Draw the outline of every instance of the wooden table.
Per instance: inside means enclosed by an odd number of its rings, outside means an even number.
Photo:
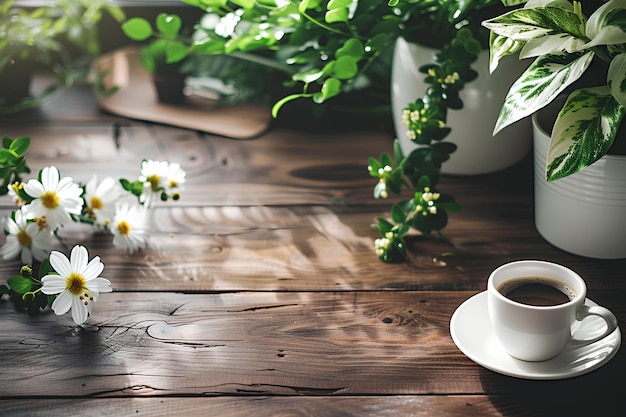
[[[137,177],[142,157],[180,162],[188,176],[182,201],[164,204],[154,210],[154,232],[150,248],[131,255],[113,247],[109,236],[78,227],[67,230],[68,242],[82,242],[106,264],[103,275],[111,280],[115,292],[101,296],[85,329],[74,325],[69,315],[60,317],[48,312],[33,317],[15,310],[5,296],[0,302],[0,415],[5,416],[436,416],[625,415],[626,352],[622,349],[608,364],[586,375],[555,381],[535,381],[505,376],[477,365],[461,353],[450,336],[450,316],[466,299],[484,290],[489,272],[505,262],[521,259],[542,259],[562,263],[579,272],[588,282],[590,299],[611,309],[626,330],[625,278],[626,260],[592,260],[565,253],[547,244],[534,230],[531,166],[530,158],[501,173],[475,177],[444,177],[439,188],[456,196],[463,210],[452,215],[445,233],[451,243],[415,236],[409,242],[410,261],[402,264],[384,264],[374,255],[374,217],[386,214],[391,202],[372,199],[374,180],[366,174],[367,158],[391,149],[391,134],[377,132],[311,133],[275,126],[255,140],[239,141],[97,113],[90,94],[80,91],[47,105],[44,111],[0,120],[2,134],[30,135],[34,141],[27,157],[34,172],[53,163],[66,175],[86,182],[92,174]],[[19,270],[19,261],[1,262],[2,283]],[[1,216],[13,209],[7,199],[1,199]]]

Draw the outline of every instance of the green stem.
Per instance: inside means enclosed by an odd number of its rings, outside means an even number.
[[[304,11],[300,11],[300,14],[312,23],[318,26],[323,29],[335,34],[342,36],[351,37],[356,37],[351,33],[347,33],[343,31],[336,29],[321,22],[312,17]],[[289,2],[297,8],[299,5]],[[356,36],[362,40],[366,39],[357,35]]]
[[[263,65],[267,67],[276,69],[291,75],[295,72],[292,68],[286,65],[281,64],[275,60],[257,55],[239,51],[230,53],[230,55],[239,59]]]

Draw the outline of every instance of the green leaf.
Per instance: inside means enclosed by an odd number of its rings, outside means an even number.
[[[231,0],[234,4],[238,5],[247,10],[249,10],[255,7],[255,0]]]
[[[520,77],[512,86],[506,97],[494,130],[494,135],[507,126],[530,115],[554,100],[563,90],[581,77],[590,64],[594,56],[594,52],[584,52],[586,53],[550,55],[539,57]]]
[[[626,43],[626,9],[624,8],[626,4],[624,1],[608,1],[594,12],[587,21],[586,30],[587,36],[592,39],[585,47],[589,47],[601,45],[605,45]]]
[[[528,2],[528,0],[501,0],[504,6],[514,6],[523,4]]]
[[[18,275],[8,279],[7,282],[10,288],[19,294],[23,294],[27,292],[31,291],[34,283],[30,278],[26,278]]]
[[[298,10],[302,13],[306,12],[307,10],[316,8],[317,7],[321,4],[321,0],[302,0],[298,6]]]
[[[183,43],[179,42],[169,42],[166,48],[166,63],[170,64],[179,62],[186,58],[189,52],[187,48]]]
[[[613,58],[607,73],[607,81],[610,91],[613,96],[622,106],[626,107],[626,53],[621,53]]]
[[[12,150],[3,148],[1,149],[0,150],[0,163],[7,163],[12,165],[16,165],[15,164],[18,158],[15,153]]]
[[[398,164],[401,164],[404,159],[404,154],[401,147],[400,143],[398,139],[394,139],[393,145],[394,157]]]
[[[50,274],[54,274],[55,272],[50,263],[49,258],[46,258],[41,262],[38,273],[39,278],[43,278],[45,276]]]
[[[560,7],[538,7],[517,9],[481,23],[491,31],[490,38],[490,72],[494,71],[502,57],[516,53],[520,51],[520,58],[532,57],[547,54],[576,51],[582,48],[587,39],[582,30],[582,22],[579,16],[571,10]]]
[[[351,56],[341,56],[336,59],[335,64],[333,68],[333,75],[338,79],[350,79],[354,77],[358,72],[358,68],[357,61]]]
[[[517,41],[525,42],[548,35],[559,34],[566,34],[583,39],[586,35],[582,32],[581,19],[573,10],[569,10],[561,7],[536,7],[534,8],[525,8],[517,9],[494,18],[483,22],[482,24],[494,33],[511,39]]]
[[[308,84],[317,80],[324,76],[324,71],[316,68],[308,71],[304,72],[295,73],[291,78],[296,81],[301,81]]]
[[[348,56],[353,58],[356,62],[364,56],[364,48],[361,42],[356,38],[351,38],[346,41],[342,47],[337,50],[336,55],[337,58],[344,56]]]
[[[390,154],[386,152],[383,152],[381,155],[380,161],[382,166],[393,166],[393,162],[392,158]]]
[[[151,24],[144,18],[135,17],[128,20],[121,25],[123,32],[131,39],[137,41],[143,41],[147,39],[152,36],[153,32]]]
[[[182,21],[180,17],[172,14],[160,13],[156,18],[156,28],[164,35],[168,37],[174,38],[179,32],[182,26]]]
[[[396,204],[392,206],[390,213],[392,220],[397,223],[404,223],[407,217],[407,212],[403,209],[402,204]]]
[[[378,178],[378,170],[383,167],[382,166],[382,165],[377,159],[373,157],[369,157],[368,160],[368,166],[372,168],[369,171],[370,175],[374,177]]]
[[[552,132],[550,144],[547,156],[546,178],[551,181],[568,176],[588,166],[606,154],[613,143],[615,137],[622,123],[626,109],[615,100],[606,86],[576,90],[569,96],[558,116]]]
[[[327,10],[325,14],[325,21],[328,23],[344,22],[347,23],[349,19],[349,7],[353,0],[330,0],[327,5]]]
[[[9,136],[3,136],[2,139],[2,147],[5,148],[9,148],[11,143],[12,143],[13,139]]]
[[[337,95],[341,92],[341,81],[336,78],[329,78],[323,84],[321,92],[314,94],[313,98],[316,103],[321,103]]]
[[[29,147],[31,139],[28,137],[19,137],[11,142],[9,149],[16,153],[19,157],[19,155],[23,155]]]

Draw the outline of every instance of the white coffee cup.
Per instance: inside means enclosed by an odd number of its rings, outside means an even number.
[[[489,317],[497,338],[509,354],[515,358],[527,361],[544,361],[557,356],[567,345],[582,346],[593,343],[612,333],[618,326],[617,320],[613,313],[603,307],[585,305],[587,287],[583,279],[575,272],[561,265],[543,261],[525,260],[504,264],[493,271],[489,276],[487,288]],[[564,303],[556,305],[546,306],[531,305],[511,300],[501,293],[503,284],[508,282],[510,287],[511,281],[526,277],[540,277],[559,282],[565,285],[566,292],[571,293]],[[583,319],[592,315],[600,316],[606,323],[606,329],[592,338],[581,340],[572,339],[572,336],[581,324]]]

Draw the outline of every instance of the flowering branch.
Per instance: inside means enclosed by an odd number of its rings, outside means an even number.
[[[459,94],[466,83],[476,79],[477,73],[471,67],[481,50],[480,44],[473,36],[469,29],[463,28],[456,33],[456,37],[437,54],[435,63],[422,66],[418,69],[426,75],[425,81],[429,86],[424,96],[409,104],[403,110],[403,122],[407,127],[407,137],[420,146],[405,157],[397,141],[394,144],[394,156],[384,153],[378,158],[369,158],[368,170],[371,176],[379,179],[374,188],[374,198],[389,198],[389,191],[400,195],[404,187],[409,188],[414,194],[412,199],[399,201],[392,206],[389,220],[378,216],[374,229],[379,231],[380,237],[374,241],[377,257],[386,262],[403,262],[407,257],[403,239],[412,228],[426,235],[430,235],[434,230],[442,237],[441,230],[447,225],[448,217],[447,213],[457,211],[461,208],[452,196],[439,193],[436,188],[442,165],[456,149],[456,144],[443,141],[452,130],[446,125],[448,110],[458,110],[464,106]]]
[[[111,292],[110,281],[98,277],[104,266],[96,255],[89,263],[87,249],[82,246],[73,246],[70,261],[62,253],[52,250],[55,238],[62,227],[72,222],[89,224],[100,230],[109,231],[113,236],[113,245],[132,253],[147,246],[149,238],[148,211],[159,201],[178,200],[185,181],[185,173],[179,164],[162,161],[142,160],[139,178],[133,181],[108,177],[100,181],[95,175],[85,184],[76,182],[70,177],[63,177],[55,166],[45,167],[39,171],[37,179],[22,181],[21,174],[31,172],[26,164],[24,155],[30,144],[30,138],[24,137],[15,139],[3,137],[3,147],[0,151],[0,175],[4,186],[0,193],[10,195],[17,208],[4,218],[2,224],[7,243],[0,247],[0,255],[4,261],[19,258],[24,265],[19,274],[9,279],[6,285],[0,285],[0,296],[7,294],[17,307],[25,308],[32,312],[49,307],[58,315],[72,310],[72,317],[77,324],[83,324],[91,313],[100,292]],[[33,274],[33,262],[40,262],[38,274]]]

